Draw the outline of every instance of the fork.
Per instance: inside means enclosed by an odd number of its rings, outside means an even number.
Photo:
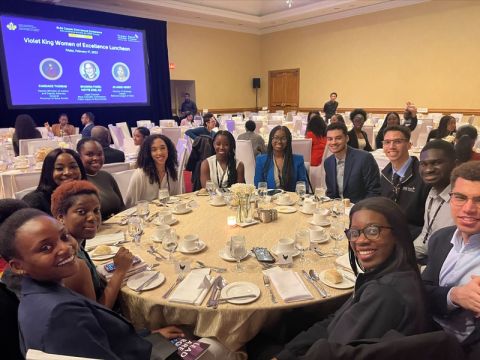
[[[219,267],[212,266],[208,266],[204,264],[204,263],[200,261],[196,261],[197,265],[198,263],[199,268],[209,268],[213,271],[215,272],[222,273],[227,271],[227,269]]]
[[[159,266],[159,263],[153,263],[155,264],[148,265],[146,268],[147,271],[152,271],[155,267]]]
[[[154,245],[150,245],[150,251],[146,250],[149,252],[153,255],[158,255],[158,257],[162,258],[164,260],[168,259],[162,254],[157,251],[153,246]]]
[[[185,275],[184,274],[180,274],[174,284],[172,284],[172,285],[162,297],[163,299],[167,299],[169,296],[173,291],[180,283],[185,277]]]
[[[269,277],[267,275],[263,275],[264,286],[269,290],[270,295],[272,303],[277,303],[277,301],[273,292],[271,288],[270,281]]]

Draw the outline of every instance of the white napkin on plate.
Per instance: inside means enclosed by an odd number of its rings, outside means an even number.
[[[95,238],[86,240],[85,248],[88,250],[91,250],[95,248],[100,245],[111,245],[117,242],[125,240],[124,239],[124,233],[122,232],[118,232],[118,233],[102,235],[97,235]]]
[[[286,302],[292,302],[299,301],[310,300],[314,298],[310,292],[305,285],[298,273],[291,270],[284,271],[278,267],[275,267],[264,271],[265,275],[269,276],[271,282],[275,288],[282,299]]]
[[[209,274],[210,270],[208,267],[204,269],[198,269],[192,270],[178,286],[174,291],[169,298],[170,301],[175,302],[199,305],[202,303],[210,288],[212,283],[212,279]]]
[[[352,273],[353,273],[353,271],[350,265],[348,251],[347,253],[343,255],[336,258],[335,263],[335,264],[339,266],[343,269]],[[362,271],[357,265],[358,272],[363,273],[363,269]]]

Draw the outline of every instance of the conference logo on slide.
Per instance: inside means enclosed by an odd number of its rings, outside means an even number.
[[[100,74],[100,70],[98,65],[93,61],[89,60],[84,60],[80,65],[79,70],[80,74],[85,80],[90,81],[94,81],[98,79]]]
[[[17,29],[17,26],[12,22],[11,22],[6,25],[7,29],[13,31]]]
[[[119,82],[125,82],[129,79],[130,75],[130,70],[128,66],[125,63],[121,62],[116,62],[112,67],[112,74],[115,80]]]
[[[53,81],[58,79],[62,76],[63,72],[63,70],[62,66],[60,62],[53,58],[45,58],[40,62],[39,66],[39,70],[41,74],[45,79]]]

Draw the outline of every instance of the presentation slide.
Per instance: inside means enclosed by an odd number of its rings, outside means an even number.
[[[143,31],[138,30],[81,24],[4,15],[0,15],[2,55],[0,54],[7,98],[10,107],[82,106],[133,104],[144,105],[149,104],[148,73],[145,36]]]

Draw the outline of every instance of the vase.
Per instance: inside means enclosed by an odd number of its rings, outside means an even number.
[[[251,220],[250,205],[250,195],[239,195],[238,197],[237,195],[238,204],[236,218],[236,223],[238,224],[247,222]]]

